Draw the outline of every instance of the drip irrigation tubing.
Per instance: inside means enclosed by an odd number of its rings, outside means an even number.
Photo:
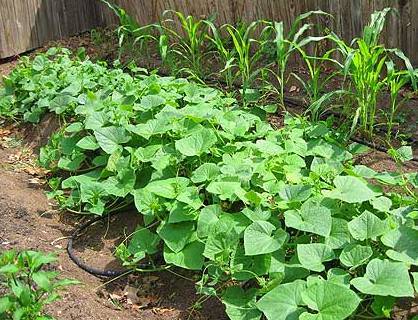
[[[103,277],[105,278],[122,276],[131,270],[127,269],[123,270],[114,270],[108,269],[106,270],[100,269],[90,266],[79,258],[75,253],[73,247],[73,242],[80,236],[81,232],[85,230],[89,227],[98,222],[103,220],[108,217],[118,214],[120,212],[115,212],[110,214],[94,218],[88,221],[77,228],[74,231],[70,237],[67,244],[67,251],[68,255],[73,262],[80,268],[85,271],[97,277]],[[137,265],[138,269],[151,270],[155,268],[149,263],[141,263]]]

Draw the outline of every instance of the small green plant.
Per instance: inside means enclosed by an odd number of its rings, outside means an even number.
[[[240,77],[241,81],[241,95],[244,106],[248,105],[249,101],[254,101],[253,97],[254,91],[253,85],[262,70],[257,67],[257,63],[262,56],[264,47],[267,43],[268,39],[268,28],[264,27],[256,38],[254,34],[256,30],[266,24],[266,21],[258,20],[248,24],[242,23],[238,27],[228,24],[224,26],[232,41],[232,45],[234,57],[233,60],[229,59],[226,66],[229,68],[233,66],[232,61],[236,64],[238,72],[236,78]]]
[[[44,310],[45,306],[59,299],[58,291],[70,285],[78,284],[80,282],[68,279],[60,280],[56,279],[59,273],[47,270],[47,265],[57,260],[53,255],[46,255],[40,252],[30,251],[25,251],[18,253],[14,251],[7,251],[0,254],[0,318],[6,320],[41,320],[54,319],[50,316],[45,314]]]
[[[146,46],[146,41],[155,41],[156,39],[152,33],[153,29],[153,25],[146,25],[142,26],[131,16],[122,8],[111,2],[106,0],[100,0],[105,4],[112,10],[119,20],[119,26],[116,30],[118,38],[119,49],[119,57],[124,51],[128,51],[132,54],[138,51],[137,50],[134,45],[139,44],[139,54],[142,50],[146,50],[148,53],[148,46]]]
[[[312,121],[318,121],[321,115],[332,107],[333,98],[336,98],[345,92],[342,90],[336,90],[328,91],[326,87],[340,72],[342,65],[337,60],[333,58],[336,48],[327,49],[322,55],[317,54],[311,55],[305,50],[297,45],[296,48],[300,54],[307,68],[309,77],[306,81],[296,73],[291,73],[301,84],[306,95],[308,107],[307,111],[310,115]],[[315,37],[315,42],[331,38],[329,37]],[[325,67],[328,67],[328,72],[325,71]],[[318,49],[316,45],[314,49]]]
[[[236,73],[233,69],[238,66],[235,64],[236,58],[236,52],[227,40],[221,35],[227,31],[223,30],[228,26],[224,25],[219,28],[217,28],[213,22],[205,19],[205,23],[210,27],[211,33],[208,38],[213,44],[215,48],[218,57],[219,57],[223,67],[218,73],[222,75],[228,90],[233,91],[234,89],[233,87],[237,77]]]
[[[176,65],[180,66],[176,72],[186,74],[199,81],[205,78],[205,66],[204,59],[207,55],[205,42],[207,38],[208,26],[202,19],[198,19],[192,16],[185,16],[183,13],[171,10],[168,10],[163,12],[163,20],[157,27],[160,32],[160,36],[159,41],[160,51],[163,61],[169,56],[169,63],[177,61]],[[176,31],[176,21],[180,22],[180,30]]]
[[[99,46],[106,42],[104,32],[101,30],[95,29],[91,29],[90,32],[90,37],[92,41],[95,46]]]
[[[289,32],[285,34],[283,22],[274,21],[270,23],[269,28],[274,36],[273,44],[274,50],[274,62],[263,69],[266,72],[273,76],[273,82],[268,80],[268,90],[273,90],[279,98],[280,106],[285,109],[284,97],[286,84],[287,84],[288,80],[287,68],[290,58],[295,51],[299,50],[305,58],[305,61],[312,67],[312,63],[307,54],[302,50],[304,46],[314,41],[316,42],[325,39],[322,37],[310,37],[305,35],[306,32],[312,28],[312,25],[306,23],[301,26],[304,20],[313,15],[329,15],[322,11],[310,11],[300,15],[295,19],[290,28]],[[318,84],[319,76],[314,70],[310,70],[314,84]]]
[[[406,96],[400,99],[400,92],[407,84],[411,83],[411,79],[415,77],[413,74],[412,78],[410,72],[403,70],[396,70],[396,66],[392,60],[386,62],[387,76],[386,80],[387,86],[389,90],[390,96],[390,105],[389,110],[387,114],[387,128],[386,139],[389,144],[392,139],[394,124],[394,120],[397,114],[398,109],[402,106],[404,102],[408,100],[411,96]],[[412,80],[413,86],[414,86],[413,80]]]
[[[362,39],[357,39],[358,49],[349,48],[347,52],[347,59],[345,62],[345,71],[346,75],[350,74],[350,79],[355,90],[354,94],[357,104],[357,108],[354,113],[351,132],[353,134],[359,123],[364,133],[371,137],[375,126],[378,97],[385,86],[384,78],[382,72],[384,68],[387,57],[387,53],[383,46],[369,44]]]

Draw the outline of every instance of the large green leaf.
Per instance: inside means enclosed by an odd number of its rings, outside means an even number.
[[[242,234],[246,228],[251,222],[249,219],[242,214],[229,214],[224,213],[220,217],[218,221],[211,226],[210,233],[208,237],[205,245],[204,256],[212,260],[214,260],[217,255],[220,254],[230,253],[231,251],[236,250],[236,246],[241,237]]]
[[[302,300],[308,307],[317,313],[310,313],[306,312],[301,315],[299,319],[304,320],[342,320],[348,318],[357,308],[361,300],[354,292],[345,286],[333,282],[331,281],[319,280],[309,284],[306,290],[302,292]]]
[[[226,289],[222,296],[222,301],[225,305],[227,314],[231,320],[259,320],[261,317],[261,313],[255,306],[256,290],[252,289],[246,292],[240,287],[236,286],[233,286]]]
[[[361,265],[367,262],[367,261],[373,254],[373,250],[368,246],[364,246],[357,244],[352,244],[344,247],[339,257],[342,264],[348,267],[353,267]]]
[[[131,238],[128,246],[128,250],[133,254],[137,254],[143,252],[145,256],[145,254],[155,254],[158,250],[158,246],[160,242],[160,239],[158,235],[141,226],[138,226],[136,231],[133,234]]]
[[[119,171],[116,176],[110,177],[103,182],[104,186],[109,194],[117,196],[122,198],[126,197],[129,193],[133,191],[136,180],[136,174],[134,170],[128,168],[124,168]]]
[[[164,249],[164,258],[167,263],[173,264],[179,267],[192,270],[199,270],[202,268],[204,260],[203,252],[204,250],[204,244],[198,241],[194,241],[186,245],[181,251],[177,252],[172,251],[167,245]]]
[[[344,161],[353,157],[349,152],[338,146],[333,144],[329,143],[322,139],[315,139],[308,142],[308,150],[307,155],[313,155],[322,157],[326,159],[330,159],[338,161]]]
[[[208,181],[212,181],[213,179],[217,177],[220,172],[220,171],[217,165],[213,163],[204,163],[195,170],[192,175],[191,180],[195,183],[200,183]]]
[[[302,280],[296,280],[293,282],[279,285],[263,296],[257,303],[257,308],[261,310],[268,320],[297,320],[299,317],[305,310],[301,305],[303,305],[302,298],[301,299],[302,293],[306,288],[306,282]]]
[[[321,272],[325,270],[325,265],[324,267],[323,262],[329,261],[335,258],[332,248],[325,244],[319,243],[313,243],[309,244],[297,244],[297,255],[299,260],[303,267],[312,271]]]
[[[361,203],[377,197],[380,193],[373,191],[364,181],[359,178],[352,176],[339,176],[334,179],[335,190],[328,191],[326,190],[322,193],[327,197],[337,199],[350,203]]]
[[[187,244],[195,240],[196,236],[195,229],[195,225],[193,222],[171,223],[167,223],[163,222],[156,231],[162,239],[163,239],[165,243],[173,252],[177,253],[181,251]]]
[[[245,255],[245,249],[240,244],[236,250],[232,252],[231,257],[230,264],[231,272],[231,276],[233,280],[246,281],[254,278],[257,276],[262,276],[268,273],[271,265],[271,255],[269,254],[254,255],[252,256]]]
[[[246,193],[244,189],[241,187],[241,183],[239,182],[222,181],[220,182],[215,181],[210,183],[206,189],[209,192],[218,195],[221,200],[230,200],[237,196],[243,197]]]
[[[394,250],[388,250],[386,253],[391,259],[405,262],[413,264],[418,266],[418,231],[416,227],[401,226],[384,234],[381,238],[382,243],[388,247],[392,248]]]
[[[175,144],[176,149],[182,154],[189,157],[194,156],[198,156],[209,151],[209,148],[213,146],[217,141],[216,135],[213,130],[207,129],[202,129],[185,138],[176,141]]]
[[[141,99],[140,105],[143,110],[147,110],[155,108],[165,103],[166,99],[158,95],[146,95],[148,96],[143,96]]]
[[[182,177],[177,177],[175,178],[171,178],[163,180],[156,180],[149,183],[145,188],[149,192],[153,193],[161,197],[170,199],[174,199],[182,193],[188,185],[190,181],[186,178]]]
[[[261,152],[269,156],[276,156],[282,154],[284,151],[282,147],[276,143],[266,140],[258,140],[256,143],[256,148]]]
[[[182,202],[178,201],[174,201],[173,205],[171,206],[169,215],[168,220],[169,223],[177,223],[187,221],[193,221],[197,219],[198,215],[198,211],[194,209],[190,206]]]
[[[135,152],[135,156],[138,161],[143,162],[152,162],[156,157],[156,153],[164,147],[160,144],[155,144],[144,147],[136,148]]]
[[[291,202],[301,202],[307,199],[308,199],[311,194],[311,186],[305,185],[286,185],[281,191],[280,189],[279,195],[283,200]]]
[[[2,314],[9,310],[13,307],[14,303],[12,301],[11,297],[5,296],[0,298],[0,314]]]
[[[382,196],[381,197],[375,198],[370,201],[374,209],[384,212],[389,212],[392,205],[392,201],[389,198]]]
[[[281,229],[276,229],[276,227],[269,222],[259,220],[254,222],[246,228],[244,234],[244,239],[245,255],[257,255],[269,253],[276,251],[281,248],[287,237],[287,233]]]
[[[345,219],[336,218],[332,217],[332,223],[330,235],[326,238],[325,239],[325,244],[329,245],[332,249],[338,249],[342,248],[353,240],[351,236],[350,232],[348,228],[348,223]]]
[[[330,235],[332,223],[331,212],[328,208],[316,202],[312,201],[305,201],[299,210],[289,210],[284,213],[286,226],[303,231],[307,232],[311,232],[326,237]]]
[[[179,201],[188,205],[195,210],[198,210],[203,204],[203,202],[200,196],[198,187],[192,186],[191,187],[187,187],[181,190],[181,192],[177,195],[176,199]]]
[[[162,205],[160,197],[159,199],[155,194],[149,192],[145,189],[138,189],[131,192],[134,197],[134,200],[135,206],[140,213],[144,215],[152,216],[157,212],[158,212],[162,209]]]
[[[144,123],[142,123],[135,126],[131,126],[127,128],[129,130],[134,133],[143,137],[146,139],[150,139],[153,136],[162,135],[164,134],[172,128],[167,124],[165,120],[161,119],[152,119]]]
[[[115,153],[116,149],[120,148],[122,144],[127,143],[131,138],[127,131],[121,127],[109,126],[110,127],[97,128],[94,132],[95,137],[97,142],[100,146],[106,153],[110,154]]]
[[[367,264],[365,276],[352,279],[351,283],[356,289],[365,294],[385,296],[402,297],[414,297],[414,290],[411,284],[410,279],[406,265],[401,262],[394,262],[386,260],[373,259]]]
[[[383,234],[388,230],[388,225],[386,221],[380,219],[372,213],[366,210],[359,216],[355,218],[348,223],[348,227],[353,238],[359,240],[364,240],[374,238]]]
[[[96,150],[100,147],[96,140],[96,138],[92,136],[88,136],[84,137],[80,140],[77,142],[76,146],[82,149],[87,150]]]
[[[201,209],[198,219],[197,226],[197,233],[199,238],[206,238],[210,233],[212,226],[216,224],[219,220],[219,218],[220,214],[221,216],[222,210],[220,205],[210,205]]]

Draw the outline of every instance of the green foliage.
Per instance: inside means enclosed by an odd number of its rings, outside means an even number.
[[[0,254],[0,289],[2,293],[0,300],[0,315],[1,319],[9,320],[39,320],[54,319],[50,316],[45,314],[43,309],[48,304],[60,299],[60,297],[57,292],[63,288],[72,285],[79,283],[76,281],[67,279],[57,280],[58,273],[53,271],[48,271],[45,267],[50,263],[57,260],[53,255],[46,255],[42,253],[33,251],[23,251],[19,253],[12,251],[5,251]]]
[[[278,94],[281,107],[285,109],[284,98],[285,90],[288,80],[288,66],[289,60],[293,53],[300,52],[308,67],[311,78],[310,83],[307,83],[300,78],[298,78],[303,84],[308,95],[310,95],[313,102],[317,100],[320,89],[319,78],[320,77],[319,70],[314,62],[317,57],[309,57],[304,48],[307,45],[312,42],[317,42],[325,39],[326,37],[320,36],[318,37],[306,36],[306,33],[312,28],[312,24],[303,22],[312,15],[329,15],[321,10],[317,11],[311,11],[301,14],[293,21],[287,34],[285,32],[283,22],[272,21],[268,28],[275,38],[271,40],[274,50],[274,63],[266,67],[264,70],[271,74],[278,85],[278,88],[275,87],[274,83],[269,81],[269,88]],[[325,54],[322,60],[327,60],[331,61],[330,56],[332,49],[329,53]]]
[[[201,82],[222,79],[233,96],[237,94],[235,86],[237,84],[244,106],[264,99],[271,103],[271,97],[276,95],[279,99],[278,106],[285,110],[285,92],[291,75],[302,85],[307,103],[306,113],[315,121],[332,109],[336,110],[351,121],[351,125],[341,126],[345,136],[350,137],[359,129],[371,139],[377,125],[386,129],[386,139],[389,144],[397,129],[396,116],[400,106],[413,95],[401,96],[401,89],[412,83],[413,90],[417,90],[417,74],[408,58],[398,49],[387,49],[380,42],[380,36],[387,16],[392,9],[386,8],[372,14],[370,23],[364,28],[362,36],[348,44],[320,24],[312,24],[309,20],[331,15],[319,10],[306,12],[295,18],[287,31],[282,21],[255,21],[247,23],[216,25],[213,16],[206,20],[170,10],[164,12],[161,23],[141,26],[121,8],[103,0],[120,19],[120,26],[117,30],[121,42],[132,43],[130,51],[138,52],[134,45],[138,43],[147,50],[149,46],[144,46],[145,41],[151,40],[157,43],[164,66],[170,70],[172,75],[183,75]],[[299,55],[308,72],[308,77],[287,69],[290,62]],[[377,105],[385,89],[390,91],[390,105],[387,111]],[[329,83],[344,78],[341,88],[328,88]],[[12,102],[4,100],[0,107],[5,115]],[[387,118],[384,124],[378,110]],[[399,68],[402,63],[406,68]],[[218,86],[225,88],[224,84]]]
[[[134,204],[142,218],[141,225],[116,251],[126,266],[134,267],[142,259],[155,260],[161,251],[167,264],[192,270],[202,270],[202,277],[198,284],[198,292],[221,296],[230,319],[260,319],[263,313],[270,320],[282,314],[284,319],[344,319],[356,313],[358,308],[368,313],[374,310],[387,313],[388,304],[369,299],[376,296],[410,297],[413,293],[410,275],[418,256],[414,246],[417,230],[415,226],[417,196],[409,191],[416,181],[415,176],[398,173],[379,173],[367,167],[355,165],[352,153],[339,144],[333,132],[325,122],[311,123],[302,118],[286,116],[284,129],[277,130],[265,121],[266,112],[259,107],[239,108],[236,100],[226,96],[220,91],[182,79],[138,74],[132,76],[117,69],[110,71],[89,62],[91,77],[101,84],[88,89],[82,86],[74,101],[58,109],[53,103],[46,103],[42,110],[71,116],[71,122],[55,135],[41,153],[41,161],[56,173],[69,177],[62,181],[54,180],[54,193],[64,208],[100,215]],[[36,59],[10,76],[11,94],[21,114],[32,108],[33,102],[20,99],[26,90],[18,81],[26,70],[42,69],[41,59]],[[49,87],[42,82],[37,87],[35,102],[41,97],[54,100]],[[404,148],[398,152],[403,160],[409,159],[409,151]],[[83,68],[75,68],[74,79],[85,75]]]
[[[120,51],[119,54],[121,54],[123,50],[128,48],[131,52],[138,49],[134,46],[139,43],[139,50],[143,50],[147,48],[146,43],[148,41],[155,41],[156,39],[152,33],[153,29],[153,25],[148,25],[140,26],[135,19],[130,16],[124,9],[109,1],[105,0],[99,0],[102,2],[118,17],[120,26],[116,30],[117,35],[118,39],[118,43]]]
[[[22,119],[34,123],[38,122],[43,114],[48,111],[64,116],[72,113],[75,106],[84,101],[89,102],[88,91],[98,91],[105,88],[109,90],[115,89],[113,85],[119,85],[113,81],[118,74],[122,77],[127,77],[119,69],[109,70],[104,62],[94,63],[89,60],[74,57],[69,50],[61,48],[51,48],[44,54],[37,55],[32,63],[27,57],[22,58],[17,67],[7,76],[3,78],[3,87],[0,91],[0,101],[1,110],[0,117]]]
[[[228,33],[224,30],[228,25],[226,24],[218,28],[212,21],[206,20],[204,22],[209,26],[210,32],[208,38],[212,43],[216,52],[216,55],[219,59],[223,68],[218,72],[222,75],[228,90],[233,90],[234,83],[236,82],[238,74],[234,70],[237,66],[236,64],[237,54],[235,50],[229,45],[229,41],[223,37],[223,33]]]
[[[343,55],[343,73],[349,80],[349,87],[345,93],[353,97],[356,102],[356,110],[349,109],[348,112],[352,117],[351,134],[356,130],[358,126],[371,138],[376,124],[378,100],[384,90],[389,88],[390,94],[390,108],[388,120],[387,138],[390,142],[394,116],[398,108],[398,98],[400,89],[408,83],[412,83],[414,90],[416,90],[416,76],[410,61],[399,49],[386,49],[383,45],[379,44],[380,36],[383,29],[386,17],[391,10],[390,7],[372,14],[370,23],[364,28],[362,37],[356,38],[350,46],[334,35],[333,38],[337,45],[338,51]],[[405,64],[406,70],[396,70],[394,61],[398,61]],[[385,64],[387,71],[385,76]]]
[[[155,27],[160,31],[159,45],[160,53],[163,60],[176,65],[175,75],[182,74],[187,75],[196,80],[201,81],[205,78],[205,65],[204,60],[207,55],[206,48],[207,50],[206,41],[208,33],[208,26],[204,20],[198,19],[192,16],[186,16],[182,13],[171,10],[167,10],[163,12],[163,19],[160,24]],[[181,27],[179,33],[176,28],[177,24]],[[173,70],[173,65],[169,67]]]

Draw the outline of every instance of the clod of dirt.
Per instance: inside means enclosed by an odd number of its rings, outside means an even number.
[[[50,136],[60,128],[60,125],[58,116],[54,114],[46,114],[41,120],[39,124],[29,124],[25,126],[23,131],[24,139],[29,142],[29,147],[35,150],[35,152],[38,152],[40,148],[48,143]]]

